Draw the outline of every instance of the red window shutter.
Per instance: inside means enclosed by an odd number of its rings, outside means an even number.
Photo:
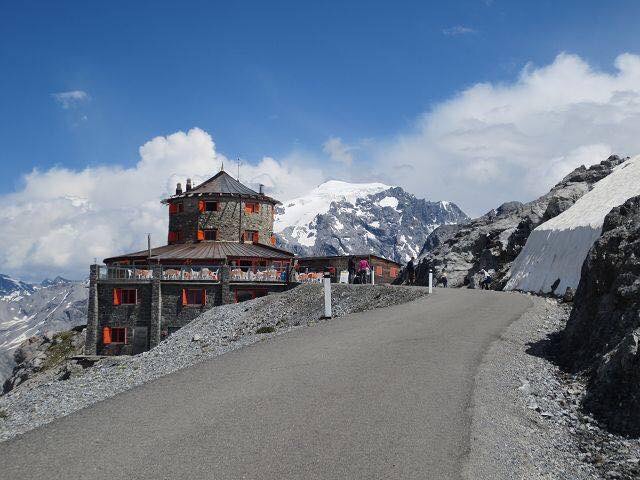
[[[246,232],[242,232],[241,239],[242,242],[245,242],[246,240]]]
[[[259,241],[259,234],[258,232],[254,232],[253,235],[252,241],[256,243],[260,242]]]
[[[197,240],[200,241],[201,241],[205,239],[205,235],[203,230],[198,230],[197,235]]]
[[[187,290],[185,289],[183,289],[182,292],[182,305],[185,306],[188,304]]]
[[[168,242],[171,243],[175,243],[176,241],[178,236],[176,231],[170,231],[168,235]]]
[[[117,289],[113,289],[113,305],[121,305],[121,293],[122,291],[123,290],[115,288]]]
[[[206,289],[202,289],[202,305],[205,306],[206,306]]]
[[[259,213],[260,211],[260,204],[258,203],[256,203],[254,208],[256,213]]]
[[[276,242],[276,238],[275,235],[272,235],[270,239],[270,243],[275,246]]]
[[[205,212],[205,201],[201,200],[198,203],[198,208],[201,213],[204,212]]]
[[[111,328],[109,327],[104,327],[103,330],[103,344],[107,345],[111,343]]]

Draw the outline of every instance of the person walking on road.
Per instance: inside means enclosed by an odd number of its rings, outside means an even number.
[[[415,283],[415,265],[414,261],[415,259],[413,256],[408,263],[406,267],[407,277],[407,281],[409,285],[414,285]]]
[[[440,283],[444,286],[442,287],[447,288],[448,284],[448,278],[446,272],[443,272],[441,277],[440,279]]]

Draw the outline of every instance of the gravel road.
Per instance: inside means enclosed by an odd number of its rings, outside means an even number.
[[[469,446],[470,409],[476,371],[490,343],[510,324],[530,308],[532,300],[519,294],[438,289],[435,293],[409,303],[355,314],[288,333],[208,360],[157,379],[0,444],[0,471],[8,478],[92,478],[266,478],[439,478],[459,478]]]

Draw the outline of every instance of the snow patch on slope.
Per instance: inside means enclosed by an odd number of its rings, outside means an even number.
[[[636,156],[616,167],[612,173],[595,184],[594,188],[583,196],[570,208],[556,217],[537,227],[530,235],[525,246],[514,262],[505,290],[518,290],[548,293],[552,291],[552,284],[560,278],[560,282],[554,293],[563,294],[567,287],[577,288],[580,278],[582,265],[591,247],[600,235],[605,216],[615,207],[620,205],[630,198],[640,194],[640,156]]]

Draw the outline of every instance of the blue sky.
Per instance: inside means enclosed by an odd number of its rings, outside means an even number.
[[[612,154],[640,154],[640,59],[640,2],[466,0],[457,2],[144,2],[0,1],[0,225],[0,271],[30,280],[59,274],[82,279],[90,261],[144,248],[148,231],[157,245],[165,242],[167,213],[158,201],[187,176],[202,181],[239,156],[245,163],[241,179],[249,184],[264,183],[269,194],[283,200],[304,194],[323,180],[382,181],[428,199],[453,201],[473,217],[510,200],[528,201],[544,193],[574,167],[596,163]]]
[[[385,138],[405,129],[434,104],[475,83],[509,81],[527,62],[546,64],[562,51],[578,54],[592,64],[608,70],[615,55],[638,46],[639,2],[565,1],[512,2],[475,0],[454,2],[162,2],[62,2],[38,1],[4,2],[0,19],[0,152],[0,192],[9,192],[18,187],[21,173],[58,164],[78,169],[88,165],[116,163],[129,166],[138,160],[137,148],[150,138],[197,126],[209,132],[222,153],[256,162],[264,155],[279,157],[294,149],[320,151],[326,138],[339,135],[345,142],[368,137]],[[77,90],[86,92],[89,98],[75,108],[63,109],[51,94]],[[456,35],[456,27],[473,30]]]

